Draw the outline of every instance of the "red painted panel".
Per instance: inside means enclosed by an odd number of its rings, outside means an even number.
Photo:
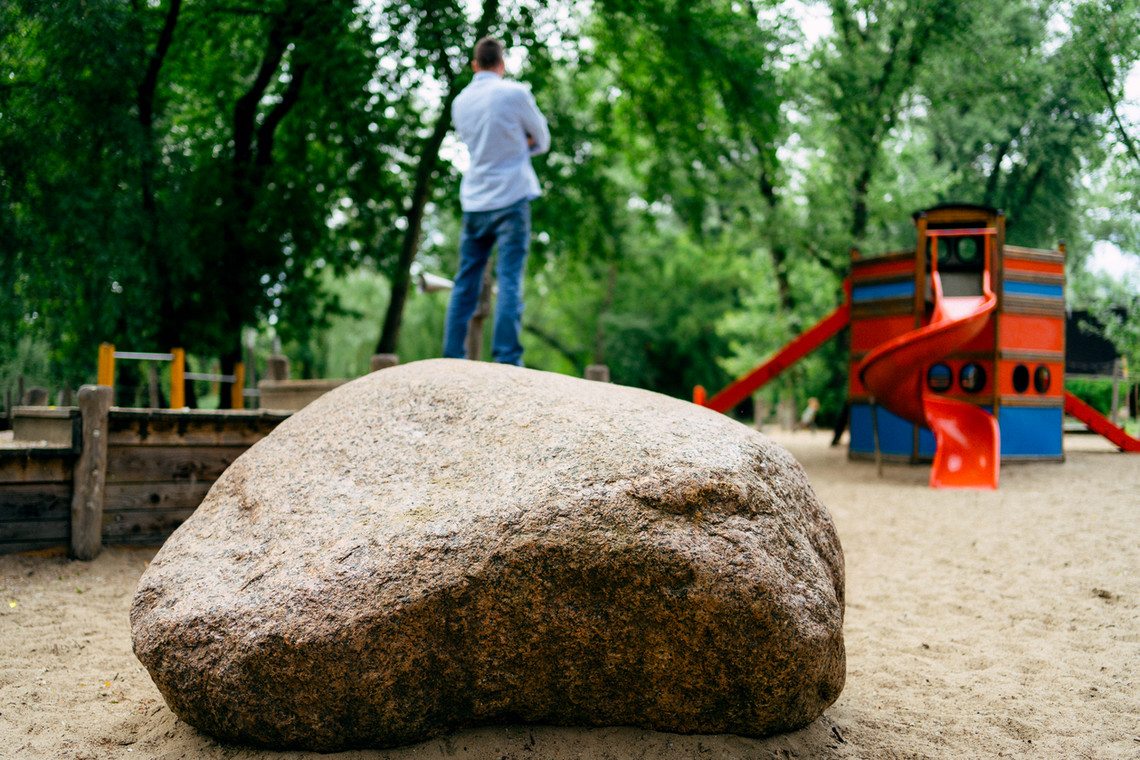
[[[1064,320],[1056,317],[1020,315],[1007,313],[1001,316],[1000,327],[1000,348],[1007,350],[1025,350],[1062,351],[1064,347]]]
[[[1004,268],[1006,272],[1016,272],[1039,273],[1062,275],[1064,274],[1064,264],[1060,262],[1051,262],[1031,260],[1021,260],[1007,257],[1004,261]]]
[[[976,403],[980,400],[985,400],[988,404],[993,397],[994,377],[993,362],[961,359],[939,359],[931,362],[931,364],[940,363],[946,364],[952,372],[953,382],[949,389],[936,394],[966,401],[972,401]],[[966,392],[960,385],[960,374],[963,367],[971,363],[975,363],[981,366],[985,374],[985,385],[976,392]],[[925,388],[927,380],[924,375],[923,382]]]
[[[998,387],[999,395],[1003,397],[1010,396],[1024,397],[1028,399],[1039,398],[1055,398],[1063,395],[1064,361],[1052,362],[1004,360],[999,363],[998,375],[999,373]],[[1049,389],[1044,393],[1040,393],[1034,388],[1033,377],[1037,368],[1042,365],[1046,367],[1051,375]],[[1028,372],[1029,384],[1027,390],[1017,391],[1014,384],[1014,373],[1017,365],[1024,365]]]
[[[856,282],[868,279],[911,273],[915,271],[915,264],[913,259],[905,259],[900,261],[870,262],[859,262],[852,267],[852,280]]]
[[[848,377],[848,398],[858,397],[866,395],[866,390],[858,378],[858,368],[859,362],[853,360],[849,362]]]
[[[851,327],[851,349],[856,352],[868,351],[891,339],[914,329],[914,317],[910,315],[894,315],[885,317],[880,317],[852,320]]]

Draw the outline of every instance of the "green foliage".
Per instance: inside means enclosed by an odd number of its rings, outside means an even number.
[[[646,249],[634,248],[622,267],[616,297],[610,311],[602,317],[605,330],[604,350],[614,382],[648,388],[682,398],[689,398],[695,385],[709,382],[722,384],[729,379],[718,367],[717,361],[727,350],[726,342],[716,334],[715,325],[717,318],[736,303],[739,282],[730,258],[717,251],[699,248],[684,236],[662,236]]]
[[[1065,378],[1065,389],[1087,403],[1103,415],[1110,416],[1112,405],[1112,380],[1108,378]]]
[[[833,28],[813,43],[798,29],[795,2],[600,0],[594,4],[439,0],[279,0],[243,7],[224,0],[60,3],[14,0],[0,7],[0,276],[13,294],[0,301],[0,379],[22,373],[53,384],[92,380],[100,340],[134,351],[186,347],[207,369],[238,358],[242,328],[258,328],[262,354],[273,335],[281,339],[299,375],[352,376],[363,373],[410,262],[450,277],[456,262],[458,173],[449,141],[432,142],[446,123],[446,98],[466,81],[469,52],[480,23],[506,39],[551,124],[554,147],[535,162],[545,193],[535,206],[524,340],[529,366],[578,374],[590,363],[607,363],[615,380],[687,398],[697,383],[716,391],[837,306],[853,243],[869,254],[912,246],[911,212],[950,199],[1004,208],[1010,243],[1045,248],[1069,240],[1070,300],[1099,314],[1129,307],[1108,331],[1131,363],[1140,366],[1135,282],[1116,283],[1083,271],[1095,242],[1140,256],[1140,160],[1123,86],[1140,57],[1137,0],[828,0]],[[846,349],[841,337],[801,362],[766,391],[771,399],[820,397],[822,422],[836,415],[845,395]],[[439,355],[447,295],[412,293],[399,309],[398,351],[404,362]]]

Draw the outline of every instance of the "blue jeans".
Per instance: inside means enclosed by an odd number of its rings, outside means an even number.
[[[522,279],[529,246],[530,230],[530,202],[525,199],[505,208],[489,211],[464,213],[461,233],[459,270],[454,282],[445,323],[444,356],[448,358],[466,358],[465,344],[468,322],[476,310],[484,271],[493,246],[498,244],[498,256],[496,272],[498,288],[492,342],[492,358],[496,362],[521,366],[523,349],[519,340],[523,308]]]

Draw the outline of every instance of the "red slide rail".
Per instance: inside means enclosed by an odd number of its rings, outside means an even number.
[[[851,305],[851,287],[849,279],[844,281],[845,300],[842,304],[810,328],[786,344],[770,358],[710,398],[706,399],[704,387],[698,386],[694,389],[694,403],[710,408],[721,413],[726,413],[774,378],[808,354],[815,350],[849,324]]]
[[[1086,403],[1068,391],[1064,392],[1064,409],[1066,413],[1081,421],[1094,432],[1104,437],[1124,452],[1140,452],[1140,440],[1129,435]]]

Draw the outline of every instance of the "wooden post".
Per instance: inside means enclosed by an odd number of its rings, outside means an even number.
[[[288,380],[288,358],[284,354],[276,353],[270,353],[269,357],[266,361],[266,380],[279,382]]]
[[[374,372],[383,369],[389,368],[399,364],[398,355],[393,353],[374,354],[370,360],[370,372]]]
[[[1005,216],[1003,210],[998,210],[994,223],[996,230],[995,236],[986,238],[986,244],[991,256],[987,262],[990,273],[990,286],[997,299],[996,305],[991,318],[993,326],[993,350],[992,359],[995,377],[990,381],[992,405],[992,415],[1000,422],[1002,413],[999,374],[1002,363],[1003,316],[1005,307],[1004,267]],[[1057,380],[1063,388],[1063,377]]]
[[[1120,387],[1123,376],[1122,362],[1119,357],[1114,359],[1112,375],[1111,396],[1111,412],[1110,419],[1113,425],[1120,426]]]
[[[588,365],[585,369],[585,379],[603,382],[610,382],[610,375],[608,365],[600,364]]]
[[[77,559],[92,560],[99,554],[101,547],[104,490],[106,475],[108,418],[113,396],[112,387],[86,385],[80,388],[78,402],[82,423],[81,449],[73,470],[73,491],[71,507],[71,553]]]
[[[101,386],[114,386],[114,345],[109,343],[101,343],[99,348],[98,361],[97,383]]]
[[[932,292],[933,283],[928,281],[929,273],[934,271],[937,266],[936,252],[932,250],[937,244],[937,238],[933,238],[933,245],[927,234],[928,219],[923,211],[916,221],[917,236],[915,266],[915,290],[913,302],[914,318],[913,324],[916,331],[923,326],[927,293]],[[911,425],[912,434],[910,462],[917,465],[919,458],[920,429],[918,425]],[[880,477],[882,473],[881,459],[879,457],[878,447],[876,453]],[[877,422],[872,421],[877,435]],[[928,253],[930,257],[929,266],[927,261]]]
[[[483,330],[485,319],[492,314],[491,304],[492,300],[493,282],[489,261],[483,273],[481,289],[476,310],[469,321],[465,344],[466,358],[470,360],[481,360],[483,352]]]
[[[236,362],[234,368],[234,380],[231,386],[231,408],[237,410],[244,409],[244,399],[245,369],[243,362]]]
[[[170,409],[182,409],[185,405],[185,351],[181,348],[173,348],[172,353],[170,401]]]

